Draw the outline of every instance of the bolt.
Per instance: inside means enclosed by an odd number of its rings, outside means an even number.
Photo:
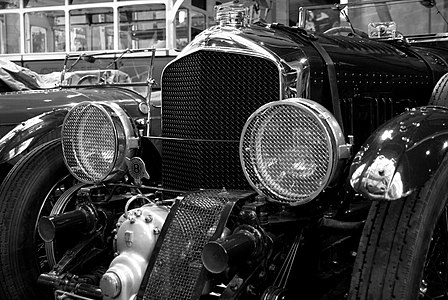
[[[228,287],[233,291],[239,290],[237,289],[242,285],[243,281],[244,280],[238,277],[236,278],[235,278],[229,283]]]
[[[250,285],[247,286],[246,290],[248,294],[252,295],[256,295],[255,287],[254,286],[250,284]]]
[[[157,227],[155,227],[153,231],[155,235],[159,235],[160,233],[160,229]]]
[[[231,283],[229,286],[231,290],[235,291],[239,288],[238,287],[237,283]]]
[[[145,222],[147,223],[151,223],[153,219],[151,215],[147,215],[145,218]]]

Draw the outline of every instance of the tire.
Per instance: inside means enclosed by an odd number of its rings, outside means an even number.
[[[429,105],[434,105],[448,107],[448,73],[446,73],[439,79],[433,90],[429,103]]]
[[[349,299],[401,299],[405,300],[416,299],[442,299],[436,296],[443,295],[446,300],[448,287],[448,255],[448,221],[447,205],[448,193],[448,159],[446,156],[435,175],[422,187],[406,198],[389,202],[383,201],[373,202],[362,235],[352,275]]]
[[[54,203],[53,192],[57,193],[75,183],[63,161],[62,150],[60,140],[54,140],[36,148],[18,162],[5,179],[0,188],[0,238],[0,263],[1,267],[0,278],[0,299],[26,299],[42,299],[51,298],[51,293],[47,295],[39,290],[37,283],[37,278],[42,271],[49,271],[49,267],[45,259],[44,243],[37,234],[37,223],[41,215],[48,215]]]

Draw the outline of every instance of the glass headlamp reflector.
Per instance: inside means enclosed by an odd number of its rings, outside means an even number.
[[[67,166],[75,178],[85,183],[97,183],[111,179],[126,169],[125,158],[130,156],[129,138],[133,136],[132,126],[126,114],[121,107],[113,103],[91,103],[84,102],[73,107],[67,114],[63,124],[62,133],[62,142],[64,157]]]
[[[314,199],[326,187],[330,184],[338,167],[340,158],[339,147],[345,144],[342,132],[339,125],[332,114],[322,106],[312,101],[299,98],[294,98],[265,104],[249,117],[243,129],[240,142],[240,158],[245,176],[254,189],[275,201],[292,205],[299,205]]]

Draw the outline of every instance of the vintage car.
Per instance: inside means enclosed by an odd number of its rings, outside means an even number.
[[[6,60],[0,60],[0,90],[1,94],[0,109],[0,182],[19,159],[38,145],[56,138],[60,137],[60,129],[65,116],[70,107],[77,103],[85,101],[105,101],[105,96],[98,96],[99,93],[108,93],[107,100],[118,101],[130,106],[146,105],[146,94],[147,78],[140,74],[137,79],[134,72],[129,72],[129,68],[134,69],[132,59],[127,58],[130,50],[117,52],[68,54],[65,63],[61,67],[62,72],[55,72],[48,74],[40,74],[19,66]],[[92,90],[81,94],[78,90],[79,86],[92,88],[96,85],[122,87],[116,92],[112,92]],[[150,61],[154,49],[131,50],[136,55],[146,55]],[[139,92],[143,97],[135,96],[135,92]],[[146,76],[148,76],[148,68],[146,67]]]
[[[234,0],[217,8],[217,25],[202,32],[163,71],[161,86],[162,109],[150,102],[144,120],[140,111],[113,101],[86,101],[75,105],[65,114],[60,138],[35,148],[16,164],[0,186],[0,299],[9,299],[418,299],[433,299],[446,297],[448,271],[446,266],[448,179],[448,127],[447,90],[448,54],[445,35],[405,36],[395,30],[389,21],[373,24],[369,33],[359,33],[359,26],[336,27],[323,34],[306,30],[306,24],[290,27],[281,24],[249,23],[250,5]],[[122,93],[118,87],[77,89],[76,95],[96,95],[97,100],[107,100]],[[125,94],[124,99],[140,98],[136,95]]]

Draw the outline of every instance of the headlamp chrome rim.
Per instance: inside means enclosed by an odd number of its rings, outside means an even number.
[[[327,187],[333,182],[341,166],[343,157],[340,150],[341,146],[346,145],[342,130],[335,118],[325,107],[311,100],[300,98],[292,98],[265,104],[255,111],[247,120],[243,128],[240,140],[240,160],[243,172],[250,185],[259,193],[266,195],[270,200],[294,206],[308,203],[314,199]],[[284,108],[300,111],[314,121],[313,125],[318,127],[324,143],[320,145],[319,151],[323,151],[327,160],[316,169],[323,175],[317,179],[313,177],[314,171],[308,170],[307,166],[316,166],[310,163],[311,159],[307,159],[307,152],[314,149],[310,148],[310,144],[303,143],[299,148],[295,147],[284,156],[290,167],[285,174],[294,179],[300,177],[303,183],[304,178],[314,179],[319,183],[307,189],[307,193],[299,193],[284,189],[271,178],[268,169],[276,163],[282,166],[281,159],[272,158],[273,163],[265,163],[271,158],[262,157],[263,151],[268,152],[268,150],[262,150],[263,147],[268,148],[262,141],[268,126],[274,125],[280,127],[274,120],[277,116],[275,111]],[[302,132],[300,126],[292,139],[286,132],[284,138],[297,144],[302,144],[296,141],[297,137],[305,133],[308,137],[303,138],[308,142],[313,140],[309,136],[318,133],[312,132]],[[298,163],[293,163],[297,155],[301,157]],[[277,175],[283,173],[278,171]]]
[[[67,114],[64,120],[61,133],[64,161],[71,174],[79,181],[90,184],[96,184],[101,182],[114,180],[124,174],[127,169],[126,164],[126,159],[132,156],[133,152],[131,139],[135,137],[135,133],[131,122],[126,112],[118,104],[111,102],[83,102],[74,106]],[[97,164],[90,164],[86,163],[86,153],[92,154],[96,154],[98,159],[98,153],[93,153],[90,149],[101,149],[101,145],[105,147],[110,151],[107,154],[108,161],[104,168],[99,170]],[[87,120],[85,115],[73,116],[79,110],[86,110],[91,109],[96,110],[96,117],[103,118],[102,125],[110,127],[107,128],[92,128]],[[68,124],[73,122],[83,128],[76,127],[68,130]],[[85,131],[87,128],[97,134],[97,136],[91,134]],[[105,144],[104,140],[108,141],[113,145]],[[79,142],[76,149],[73,145]]]

